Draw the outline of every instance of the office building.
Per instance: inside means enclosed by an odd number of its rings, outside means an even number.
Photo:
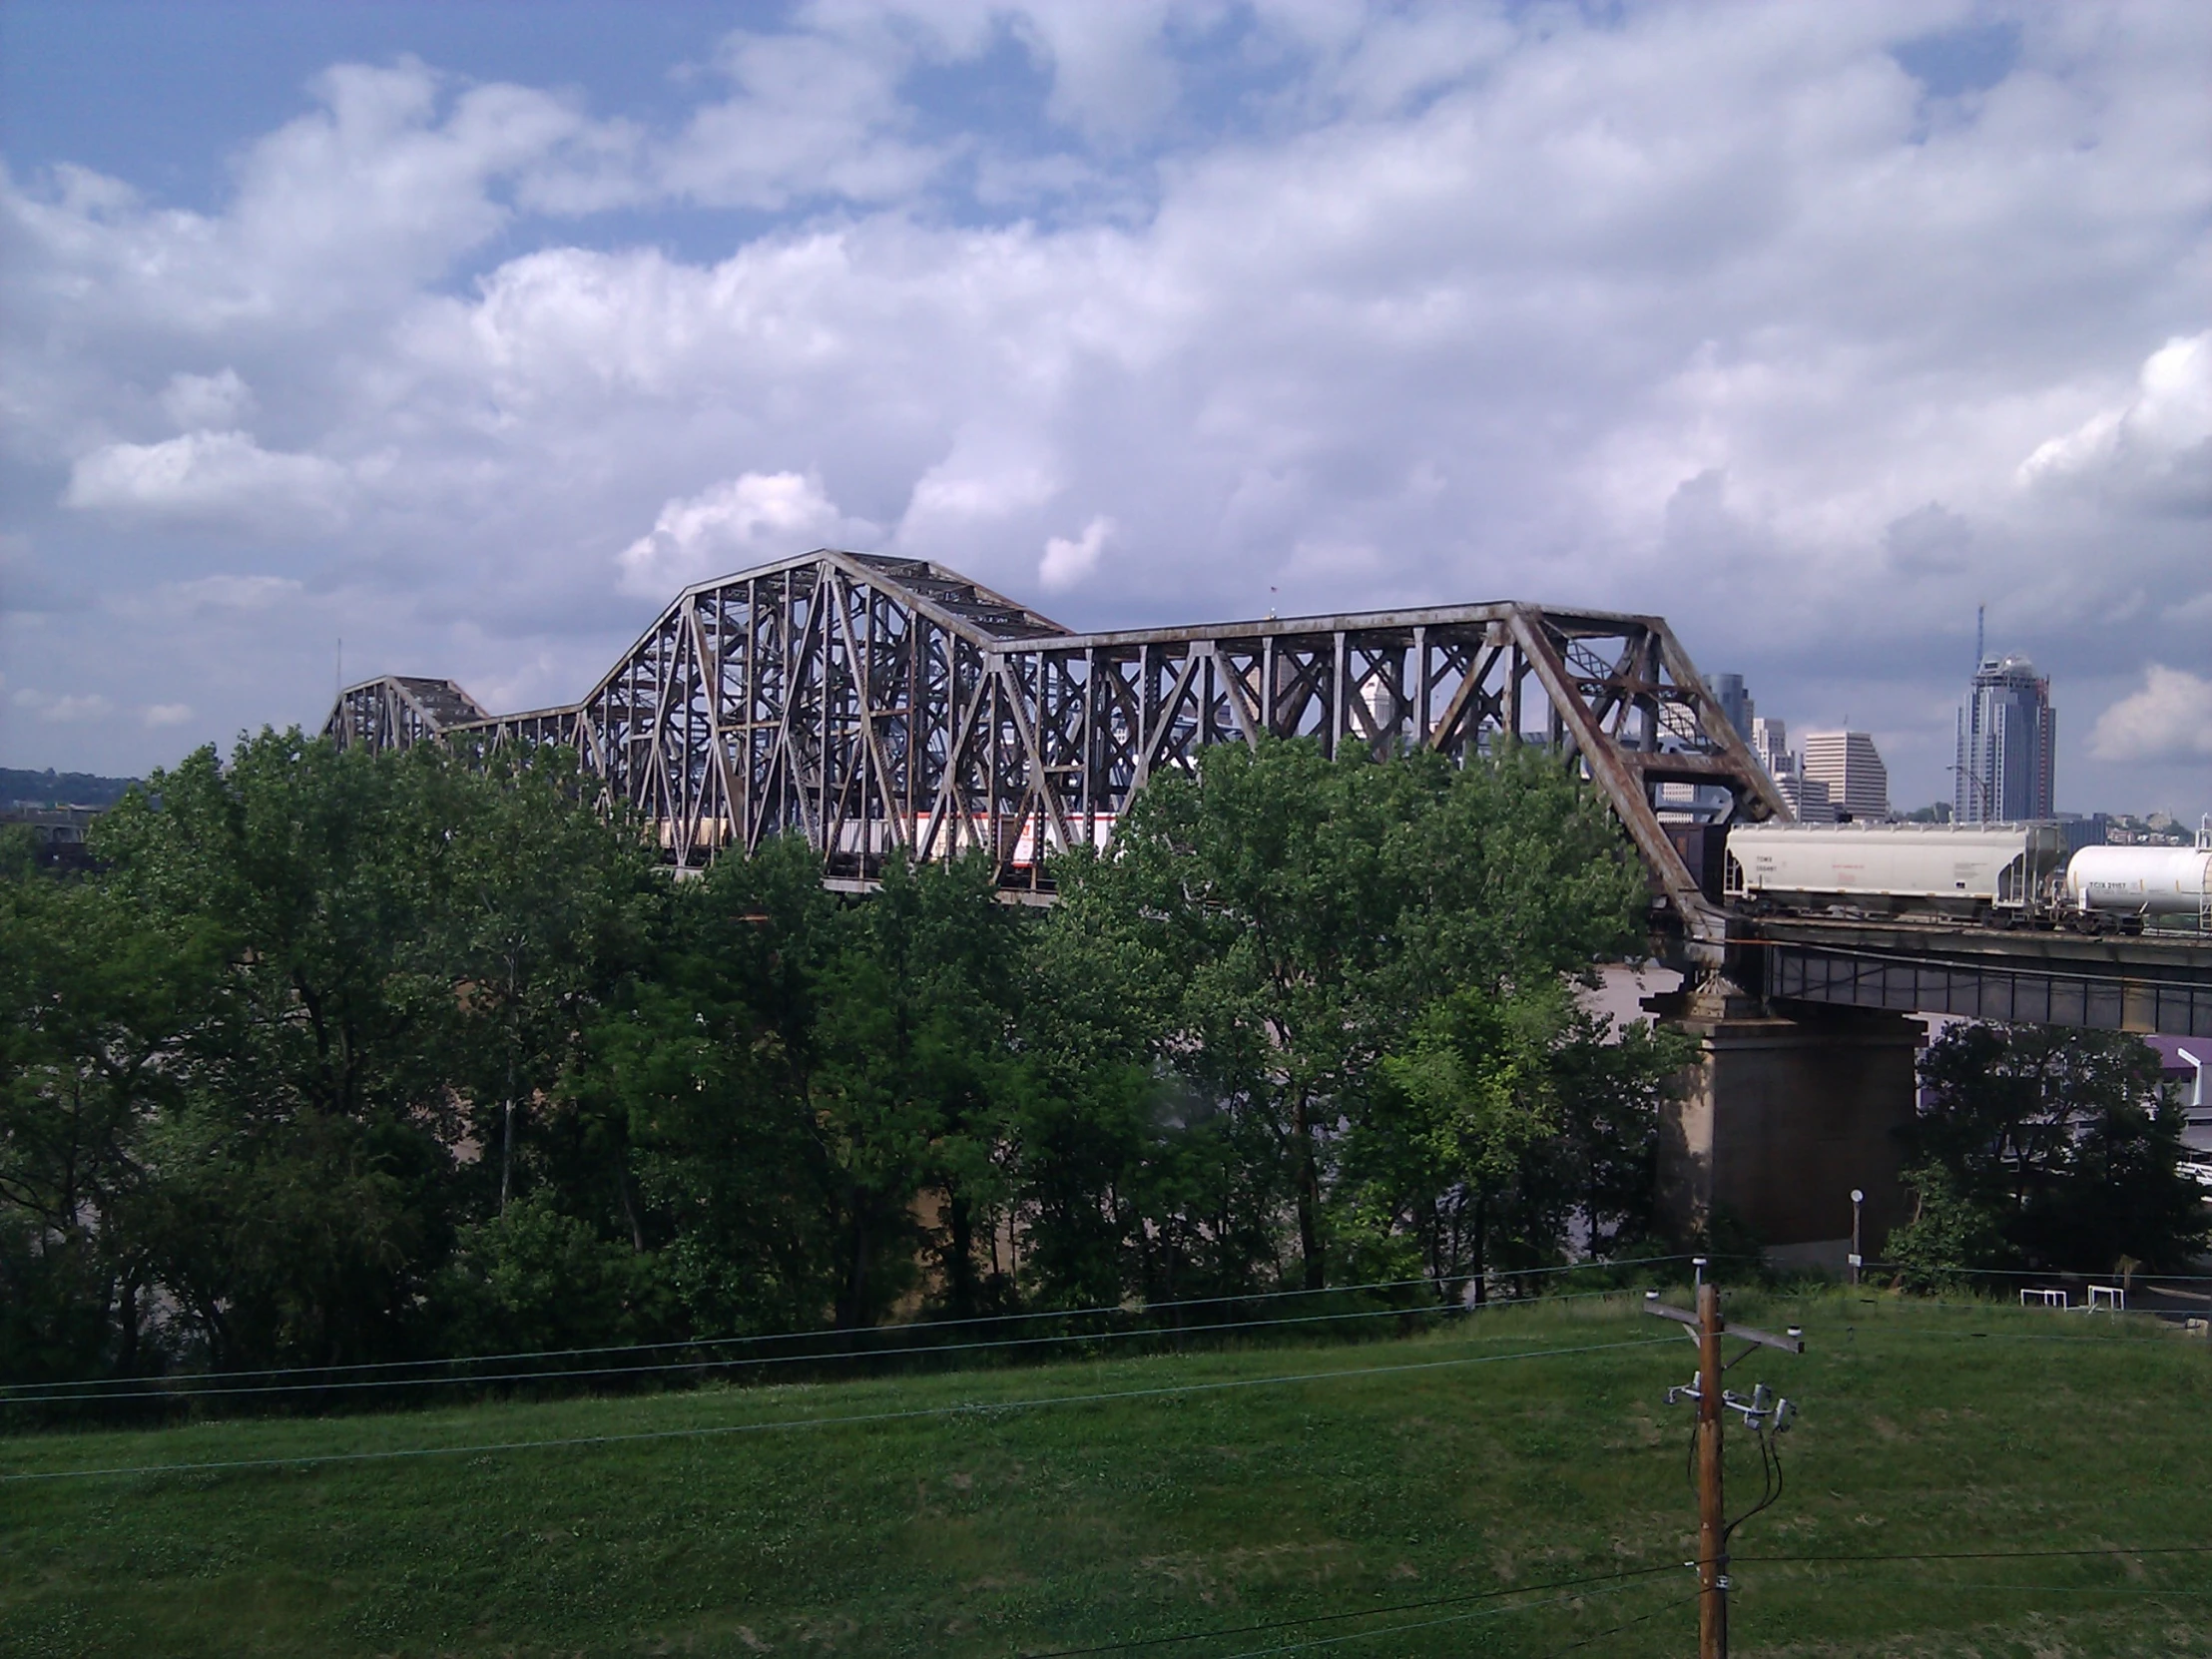
[[[1801,768],[1804,778],[1826,785],[1829,798],[1840,819],[1882,822],[1891,817],[1887,773],[1870,733],[1839,731],[1810,733],[1805,737]]]
[[[1825,780],[1807,777],[1800,756],[1789,748],[1786,722],[1778,718],[1754,716],[1750,722],[1749,747],[1773,780],[1796,821],[1807,823],[1829,823],[1835,821],[1835,807]]]
[[[1727,787],[1666,784],[1658,788],[1654,805],[1666,813],[1704,819],[1714,819],[1726,813],[1733,797]],[[1705,687],[1741,739],[1749,743],[1754,725],[1754,704],[1741,674],[1724,673],[1706,677]]]
[[[2049,703],[2049,680],[2038,676],[2030,659],[2009,654],[2001,659],[1983,658],[1974,675],[1968,704],[1959,711],[1953,811],[1957,822],[2021,822],[2053,818],[2055,714]]]
[[[2065,814],[2056,816],[2065,853],[2068,857],[2085,846],[2099,846],[2107,843],[2112,827],[2110,818],[2104,814]]]
[[[1754,726],[1754,703],[1741,674],[1721,673],[1708,678],[1707,687],[1738,734],[1748,742]]]
[[[1796,758],[1788,749],[1787,729],[1784,720],[1768,717],[1754,717],[1750,724],[1748,743],[1754,755],[1771,776],[1779,780],[1785,772],[1796,770]]]
[[[1808,777],[1801,771],[1794,770],[1776,775],[1775,781],[1795,820],[1801,823],[1819,824],[1836,822],[1836,811],[1826,781]]]

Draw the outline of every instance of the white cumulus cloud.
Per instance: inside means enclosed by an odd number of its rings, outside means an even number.
[[[113,707],[111,700],[102,694],[48,694],[32,688],[21,688],[13,694],[13,705],[34,715],[43,722],[61,724],[96,721],[106,716]]]
[[[1060,537],[1049,538],[1037,572],[1039,582],[1047,591],[1059,592],[1080,584],[1096,570],[1107,541],[1114,529],[1113,519],[1099,515],[1090,521],[1079,538],[1072,540]]]
[[[305,588],[296,578],[227,572],[156,584],[143,592],[118,595],[110,603],[121,614],[142,618],[231,616],[254,617],[292,605],[302,597]]]
[[[908,196],[929,181],[945,161],[939,148],[916,143],[900,131],[910,121],[897,84],[915,58],[914,36],[866,26],[861,18],[848,15],[846,29],[818,13],[815,28],[775,35],[740,31],[726,39],[719,59],[735,96],[699,109],[681,137],[656,157],[657,183],[676,195],[724,206],[779,210],[795,200],[831,198],[880,203]]]
[[[76,460],[63,501],[69,507],[151,519],[219,520],[271,527],[330,526],[342,518],[351,481],[347,468],[320,456],[265,450],[246,431],[197,431],[154,444],[110,443]]]
[[[492,703],[576,696],[679,586],[828,542],[932,558],[1089,628],[1504,597],[1666,613],[1702,668],[1745,672],[1764,711],[1802,726],[1875,725],[1903,801],[1943,794],[1977,603],[1995,647],[2032,654],[2064,708],[2104,703],[2153,660],[2201,674],[2212,446],[2206,411],[2212,209],[2212,12],[2198,0],[1993,1],[2007,40],[1965,94],[1932,85],[1925,37],[1988,10],[1955,0],[1799,7],[1656,0],[1630,7],[807,0],[760,9],[698,64],[576,61],[574,91],[482,84],[410,59],[402,21],[369,65],[335,65],[259,138],[180,131],[179,167],[0,171],[0,444],[16,484],[0,507],[0,654],[19,684],[74,686],[86,660],[129,719],[70,731],[88,763],[135,771],[164,758],[136,711],[188,701],[210,731],[320,716],[338,633],[349,670],[449,673]],[[2060,797],[2081,810],[2206,799],[2204,762],[2091,762],[2089,719],[2061,724]]]
[[[2172,507],[2212,516],[2212,330],[2169,340],[2142,363],[2135,395],[2126,405],[2101,410],[2070,432],[2041,443],[2020,466],[2020,477],[2025,484],[2080,484],[2142,496],[2146,505]]]
[[[874,540],[872,528],[845,520],[815,478],[791,472],[748,473],[688,498],[667,501],[650,532],[630,543],[618,556],[622,587],[631,592],[666,597],[694,582],[843,540]]]
[[[2212,759],[2212,680],[2154,663],[2147,666],[2143,688],[2103,711],[2091,736],[2091,753],[2096,759],[2123,762],[2184,762]]]
[[[162,407],[176,425],[187,432],[235,428],[255,406],[252,391],[234,367],[227,366],[213,375],[180,372],[171,377],[161,397]]]

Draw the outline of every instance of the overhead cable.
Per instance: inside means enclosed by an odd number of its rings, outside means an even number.
[[[1165,1645],[1251,1634],[1432,1608],[1650,1576],[1679,1570],[1679,1563],[1670,1561],[1660,1565],[1441,1597],[1205,1630],[1196,1630],[1069,1648],[1023,1650],[1021,1659],[1076,1659],[1086,1656],[1135,1651]]]
[[[714,1338],[673,1339],[657,1342],[401,1360],[180,1374],[180,1381],[207,1382],[294,1376],[340,1376],[360,1373],[651,1352],[781,1344],[923,1333],[980,1325],[1008,1325],[1046,1320],[1113,1317],[1133,1319],[1172,1310],[1407,1289],[1470,1285],[1488,1275],[1452,1275],[1441,1279],[1423,1278],[1119,1305],[967,1317],[876,1327],[814,1330]],[[1593,1261],[1546,1268],[1514,1269],[1499,1276],[1516,1280],[1595,1271],[1631,1272],[1647,1266],[1690,1259],[1677,1255],[1620,1262]],[[48,1384],[0,1384],[0,1401],[31,1396],[18,1391],[46,1387],[121,1388],[153,1381],[144,1377],[124,1377]],[[1501,1303],[1462,1304],[1442,1303],[1375,1312],[1407,1315],[1515,1305],[1532,1299],[1510,1299]],[[1200,1331],[1219,1327],[1196,1326],[1182,1329]]]
[[[1062,1344],[1097,1343],[1152,1338],[1194,1338],[1220,1332],[1257,1331],[1363,1319],[1467,1316],[1478,1310],[1446,1308],[1383,1309],[1183,1327],[1146,1327],[946,1344],[928,1344],[757,1357],[739,1356],[638,1365],[407,1378],[348,1379],[330,1382],[259,1383],[214,1387],[162,1386],[130,1391],[76,1392],[67,1384],[46,1384],[53,1391],[6,1396],[0,1403],[97,1402],[140,1398],[189,1399],[202,1397],[271,1395],[370,1388],[382,1389],[655,1375],[799,1365],[827,1365],[855,1361],[1008,1350]],[[1548,1297],[1546,1303],[1561,1303],[1632,1294],[1613,1290]]]
[[[1573,1356],[1652,1346],[1670,1339],[1659,1337],[1620,1342],[1295,1374],[1070,1394],[961,1402],[949,1405],[841,1415],[473,1444],[57,1470],[0,1473],[0,1483],[114,1476],[136,1476],[378,1461],[669,1440],[954,1416],[987,1416],[998,1412],[1125,1399],[1168,1396],[1471,1367],[1520,1360]]]

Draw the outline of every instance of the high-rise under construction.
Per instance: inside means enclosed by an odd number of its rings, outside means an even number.
[[[2049,683],[2025,656],[2007,655],[2000,658],[1982,657],[1974,675],[1968,703],[1958,713],[1953,813],[1957,822],[2025,822],[2054,818],[2055,715],[2049,700]]]

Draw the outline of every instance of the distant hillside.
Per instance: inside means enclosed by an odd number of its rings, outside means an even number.
[[[139,780],[107,777],[85,774],[0,768],[0,808],[19,805],[44,807],[67,806],[111,807]]]

